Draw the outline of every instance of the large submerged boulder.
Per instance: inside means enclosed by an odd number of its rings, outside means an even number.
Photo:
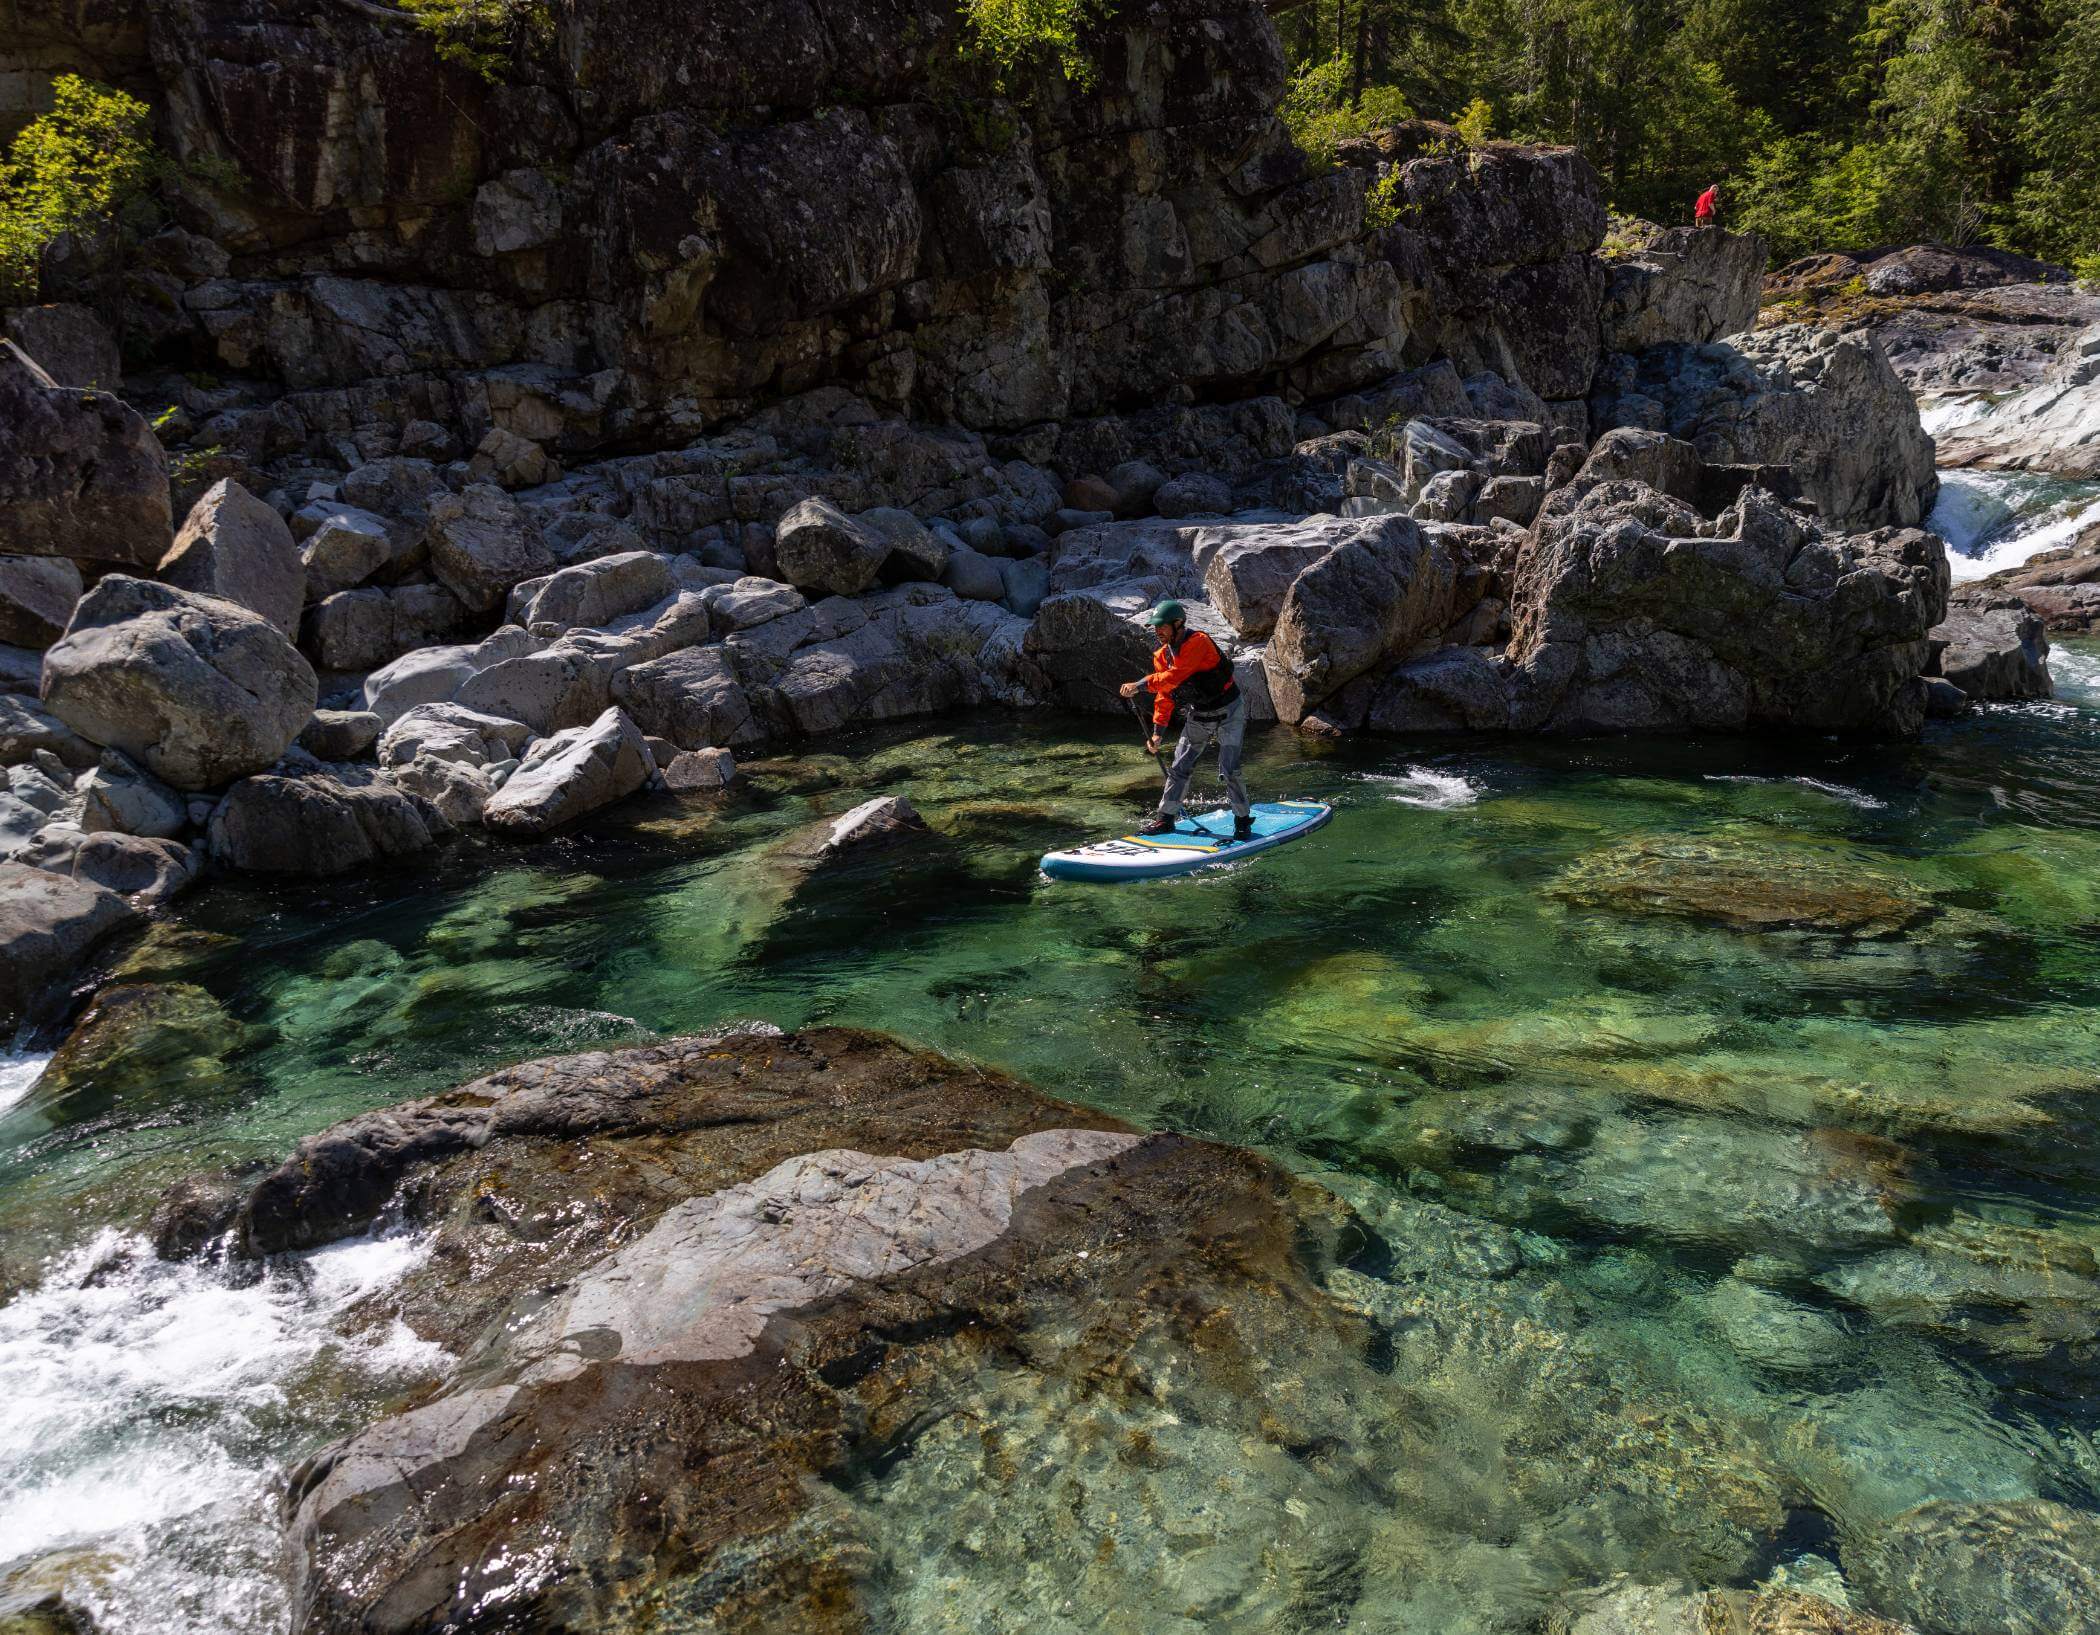
[[[356,1118],[310,1140],[251,1191],[236,1233],[251,1254],[328,1241],[361,1228],[398,1193],[437,1245],[391,1296],[402,1319],[462,1358],[451,1383],[312,1459],[294,1478],[298,1627],[312,1634],[486,1626],[476,1607],[550,1627],[591,1627],[644,1600],[725,1632],[860,1625],[879,1593],[847,1516],[812,1476],[862,1465],[989,1366],[1052,1405],[1150,1380],[1172,1411],[1269,1459],[1334,1417],[1319,1405],[1265,1389],[1280,1347],[1369,1382],[1365,1329],[1314,1281],[1333,1258],[1342,1212],[1259,1157],[1173,1135],[1149,1135],[1037,1095],[1008,1078],[840,1029],[783,1037],[769,1029],[527,1063],[440,1096]],[[1144,1487],[1152,1443],[1133,1436],[1123,1466]],[[528,1540],[537,1552],[529,1576],[513,1565]],[[1145,1358],[1177,1359],[1164,1378]]]
[[[312,715],[317,695],[316,674],[276,627],[244,606],[147,581],[114,574],[100,582],[81,602],[66,635],[45,654],[43,698],[50,713],[92,742],[123,750],[167,784],[187,792],[210,789],[268,766],[285,752]]]

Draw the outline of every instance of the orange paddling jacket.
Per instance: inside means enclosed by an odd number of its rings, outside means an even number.
[[[1194,712],[1209,713],[1223,710],[1239,696],[1231,664],[1208,635],[1199,630],[1187,630],[1178,648],[1163,643],[1153,654],[1154,669],[1146,683],[1155,696],[1153,718],[1156,729],[1164,729],[1170,722],[1177,697]]]

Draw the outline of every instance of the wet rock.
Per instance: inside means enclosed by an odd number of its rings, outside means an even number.
[[[1874,1610],[1916,1626],[1925,1635],[2093,1635],[2100,1630],[2100,1516],[2046,1500],[1969,1503],[1948,1500],[1929,1503],[1894,1519],[1845,1557],[1848,1571]]]
[[[243,1197],[238,1187],[227,1181],[203,1178],[186,1178],[170,1185],[156,1203],[148,1231],[157,1255],[164,1260],[185,1260],[199,1255],[232,1229]]]
[[[824,499],[814,498],[800,502],[780,518],[775,530],[775,555],[781,578],[798,589],[822,595],[856,595],[874,586],[892,549],[889,538],[876,527],[858,518],[850,517]]]
[[[592,723],[548,735],[529,746],[518,766],[483,810],[483,821],[492,828],[520,835],[543,834],[637,791],[650,781],[656,770],[641,731],[622,709],[611,705]]]
[[[1448,553],[1405,517],[1387,517],[1333,525],[1334,548],[1298,573],[1285,598],[1263,661],[1278,719],[1295,724],[1350,681],[1387,659],[1407,653],[1442,630],[1455,617],[1456,569]]]
[[[47,710],[92,742],[123,750],[173,788],[190,791],[212,788],[274,762],[312,715],[318,686],[312,669],[272,624],[233,603],[114,574],[83,598],[68,632],[45,656],[44,691]]]
[[[456,495],[446,493],[431,500],[426,538],[431,573],[471,613],[487,612],[501,606],[514,585],[551,573],[557,565],[533,516],[497,487],[476,482]]]
[[[736,778],[735,758],[727,748],[713,748],[678,752],[661,768],[665,788],[680,792],[716,792],[726,787]]]
[[[0,642],[36,651],[48,648],[63,632],[83,591],[79,568],[69,559],[57,557],[0,556]]]
[[[2100,629],[2100,529],[2090,529],[2070,546],[2038,553],[2025,562],[1964,588],[1968,594],[2016,597],[2042,619],[2047,633],[2086,634]]]
[[[1644,1585],[1616,1583],[1566,1597],[1546,1623],[1547,1635],[1919,1635],[1907,1626],[1844,1607],[1822,1597],[1788,1590],[1692,1590],[1680,1584]]]
[[[299,549],[281,516],[232,479],[218,481],[196,502],[155,575],[165,584],[246,607],[290,637],[296,632],[306,599],[305,571]]]
[[[1378,678],[1369,698],[1365,723],[1373,731],[1397,735],[1461,730],[1506,731],[1510,722],[1510,674],[1505,661],[1479,647],[1448,646],[1396,668]]]
[[[371,711],[319,709],[296,739],[298,746],[319,760],[326,762],[346,762],[361,759],[375,744],[383,727],[379,716]]]
[[[800,849],[814,860],[831,861],[848,853],[894,845],[932,832],[906,797],[890,795],[871,798],[836,819],[817,826]]]
[[[329,876],[380,861],[417,855],[432,848],[451,828],[432,804],[410,793],[369,767],[316,764],[308,768],[247,778],[234,785],[212,813],[207,833],[210,854],[217,863],[246,872],[295,876]]]
[[[9,340],[0,340],[0,513],[10,554],[52,557],[150,571],[166,551],[172,535],[171,501],[163,451],[142,417],[109,392],[62,388]]]
[[[188,983],[116,983],[100,989],[55,1053],[38,1083],[39,1095],[50,1100],[91,1098],[96,1105],[164,1097],[172,1084],[198,1094],[226,1082],[225,1059],[239,1048],[244,1031],[208,992]],[[69,1117],[82,1117],[88,1109],[78,1105],[68,1109]],[[220,1209],[221,1231],[233,1211]]]
[[[2048,664],[2049,647],[2042,618],[2017,596],[1977,592],[1966,587],[1951,602],[1947,618],[1930,632],[1938,674],[1974,701],[1997,701],[2053,697],[2054,688]]]
[[[97,944],[136,921],[136,912],[119,894],[94,884],[14,862],[0,863],[0,1027],[14,1028],[46,988],[70,975]]]
[[[1806,929],[1857,937],[1891,937],[1930,918],[1936,910],[1929,896],[1855,849],[1813,842],[1767,843],[1752,838],[1660,836],[1636,839],[1581,861],[1551,888],[1563,902],[1625,914],[1690,918],[1747,931]]]
[[[659,1594],[727,1629],[801,1627],[827,1605],[857,1617],[871,1592],[831,1564],[858,1529],[833,1506],[813,1503],[807,1470],[859,1459],[965,1381],[995,1347],[1017,1387],[1062,1401],[1064,1379],[1152,1380],[1215,1438],[1317,1443],[1325,1421],[1284,1392],[1259,1403],[1241,1371],[1290,1331],[1300,1349],[1345,1356],[1361,1330],[1309,1283],[1304,1266],[1331,1242],[1333,1214],[1258,1158],[1170,1136],[1144,1136],[1039,1098],[1009,1080],[839,1030],[785,1038],[754,1033],[539,1063],[327,1132],[257,1188],[244,1220],[254,1248],[339,1234],[404,1184],[445,1240],[432,1264],[473,1242],[478,1271],[470,1286],[429,1279],[403,1291],[411,1322],[462,1347],[499,1332],[472,1379],[327,1451],[293,1485],[306,1570],[298,1593],[306,1628],[403,1628],[436,1602],[445,1618],[492,1588],[507,1541],[532,1536],[562,1541],[534,1596],[536,1616],[569,1623],[600,1622],[616,1599]],[[607,1478],[584,1485],[521,1479],[546,1454],[577,1470],[584,1449],[645,1448],[597,1466]],[[1167,1461],[1147,1435],[1109,1444],[1090,1486]],[[587,1138],[595,1177],[581,1209],[564,1171]],[[1052,1319],[1082,1285],[1092,1320],[1079,1331]],[[611,1504],[632,1521],[615,1531],[570,1523]],[[1130,1353],[1180,1357],[1170,1386]],[[500,1313],[537,1289],[541,1314],[505,1324]],[[419,1470],[425,1503],[395,1502]],[[948,1447],[922,1448],[946,1468]]]

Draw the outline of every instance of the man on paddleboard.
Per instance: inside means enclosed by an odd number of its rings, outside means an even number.
[[[1172,599],[1161,601],[1146,617],[1160,643],[1153,657],[1153,673],[1119,688],[1126,700],[1148,689],[1154,694],[1153,722],[1147,748],[1156,754],[1177,703],[1186,708],[1186,717],[1156,813],[1138,829],[1142,835],[1169,833],[1181,816],[1186,790],[1198,759],[1213,741],[1217,744],[1220,770],[1235,819],[1234,840],[1243,841],[1253,837],[1251,807],[1240,771],[1247,711],[1230,663],[1208,635],[1188,628],[1184,607]]]

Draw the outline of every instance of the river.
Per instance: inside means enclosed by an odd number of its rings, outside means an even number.
[[[1388,1628],[1524,1630],[1569,1586],[1612,1576],[1835,1585],[1845,1534],[1929,1498],[2043,1497],[2100,1506],[2100,1407],[2090,1389],[2100,1297],[2100,1156],[2090,1099],[2100,1056],[2100,644],[2057,648],[2058,701],[1982,710],[1901,746],[1749,741],[1306,745],[1280,729],[1251,740],[1249,779],[1262,796],[1332,800],[1339,815],[1318,837],[1248,865],[1135,889],[1052,884],[1033,865],[1046,847],[1126,815],[1155,782],[1153,764],[1119,727],[1095,719],[997,715],[874,731],[750,768],[746,792],[720,805],[641,800],[585,834],[525,849],[473,846],[424,869],[330,884],[220,884],[184,903],[129,964],[128,976],[177,986],[162,1023],[107,1068],[57,1086],[18,1056],[0,1090],[0,1584],[63,1579],[109,1632],[281,1632],[288,1617],[277,1492],[298,1459],[442,1371],[445,1358],[385,1315],[385,1290],[422,1249],[398,1230],[274,1264],[259,1278],[153,1259],[140,1228],[162,1185],[190,1171],[277,1161],[303,1133],[517,1058],[752,1019],[876,1026],[1144,1123],[1261,1148],[1378,1220],[1472,1221],[1499,1247],[1468,1274],[1356,1291],[1374,1312],[1413,1298],[1589,1366],[1512,1385],[1429,1368],[1403,1347],[1366,1419],[1427,1414],[1437,1436],[1395,1447],[1380,1490],[1316,1494],[1245,1479],[1195,1425],[1161,1426],[1213,1544],[1262,1536],[1281,1505],[1307,1504]],[[965,1509],[931,1442],[878,1479],[885,1629],[1179,1628],[1146,1601],[1160,1574],[1054,1594],[1000,1549],[949,1550]],[[858,868],[794,894],[761,861],[769,842],[878,790],[907,792],[943,837],[905,868]],[[1653,1402],[1655,1447],[1599,1446],[1604,1380],[1614,1403]],[[1057,1424],[990,1388],[978,1409],[1055,1452]],[[1050,1508],[996,1519],[1055,1560],[1062,1519]],[[1659,1528],[1607,1468],[1632,1458],[1669,1502]],[[1802,922],[1761,929],[1776,886]],[[945,1597],[908,1587],[938,1558]],[[1223,1628],[1283,1627],[1245,1608]]]

